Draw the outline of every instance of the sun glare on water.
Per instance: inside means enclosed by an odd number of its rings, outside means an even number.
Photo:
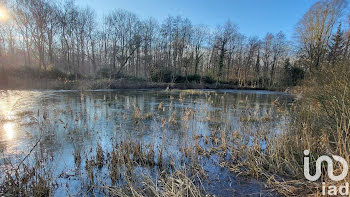
[[[5,133],[5,135],[7,139],[7,140],[11,140],[14,139],[15,135],[15,127],[14,123],[8,122],[3,125],[3,129]]]
[[[6,21],[8,18],[8,16],[5,10],[5,9],[0,8],[0,23],[2,21]]]

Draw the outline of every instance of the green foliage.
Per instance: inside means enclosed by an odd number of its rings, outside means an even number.
[[[187,81],[191,82],[195,82],[200,83],[201,79],[201,76],[197,74],[192,74],[194,75],[188,75],[187,77]]]
[[[182,83],[191,82],[200,83],[201,81],[201,76],[197,74],[193,74],[195,75],[188,75],[187,77],[185,76],[180,75],[176,75],[175,79],[175,83]]]
[[[202,81],[205,83],[209,84],[213,84],[216,83],[216,80],[213,78],[209,76],[204,76],[203,78],[202,76]]]
[[[344,39],[343,36],[343,32],[341,29],[341,24],[339,24],[336,34],[332,35],[330,42],[328,46],[327,59],[330,64],[334,64],[338,62],[342,57],[344,53],[345,47]]]
[[[288,86],[295,86],[299,83],[298,82],[304,79],[305,74],[304,70],[296,66],[291,64],[288,58],[285,62],[284,67],[284,80],[283,85]]]

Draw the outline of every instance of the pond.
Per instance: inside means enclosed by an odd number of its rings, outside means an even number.
[[[5,174],[20,165],[34,166],[37,171],[54,182],[54,189],[50,193],[55,196],[80,195],[91,193],[97,196],[108,195],[103,189],[107,186],[119,186],[127,183],[125,171],[128,167],[119,163],[115,168],[112,163],[114,153],[121,157],[121,153],[127,151],[127,159],[122,158],[123,162],[130,159],[135,164],[132,170],[135,174],[147,174],[154,179],[160,176],[161,171],[174,171],[197,163],[206,178],[201,178],[198,185],[207,193],[218,196],[243,196],[247,195],[268,196],[276,195],[265,188],[265,184],[252,178],[239,176],[239,174],[219,164],[231,159],[228,148],[223,155],[211,150],[215,144],[222,149],[226,143],[234,146],[232,136],[242,132],[249,133],[247,138],[238,138],[246,144],[253,146],[255,141],[249,136],[255,136],[256,132],[267,131],[273,135],[277,135],[287,126],[289,118],[288,113],[280,112],[280,108],[288,108],[293,98],[287,93],[262,91],[226,90],[114,90],[99,90],[96,91],[1,91],[0,96],[0,172],[5,180]],[[267,145],[263,142],[258,142],[262,150]],[[96,167],[89,168],[89,163],[93,160]],[[89,184],[95,185],[92,190]],[[136,154],[136,148],[140,154]]]

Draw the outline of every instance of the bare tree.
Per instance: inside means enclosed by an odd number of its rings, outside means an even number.
[[[233,42],[238,33],[237,30],[237,26],[233,24],[229,21],[227,21],[224,27],[218,26],[216,33],[214,48],[216,48],[218,53],[217,61],[218,69],[218,77],[221,78],[222,76],[222,72],[224,67],[225,61],[225,57],[229,49],[228,47],[231,41],[232,42]]]
[[[143,64],[144,66],[143,69],[145,75],[146,73],[147,68],[152,68],[154,58],[155,54],[154,52],[156,45],[159,30],[159,26],[158,23],[155,19],[149,18],[143,22],[142,31],[142,42],[143,56],[144,54],[143,60]]]
[[[129,60],[134,54],[141,44],[141,23],[139,19],[133,14],[129,12],[122,10],[116,10],[111,13],[106,19],[107,26],[107,30],[111,36],[110,40],[112,47],[111,51],[112,51],[111,57],[112,68],[114,71],[114,75],[118,76],[127,64]],[[117,63],[119,64],[119,68],[117,70]]]
[[[306,66],[311,70],[314,68],[318,69],[325,58],[326,51],[329,41],[331,35],[335,25],[342,15],[345,8],[347,4],[345,0],[322,0],[315,3],[307,12],[302,18],[299,22],[296,27],[296,33],[300,46],[300,50]]]
[[[275,73],[276,67],[277,67],[285,61],[284,57],[287,57],[287,46],[286,37],[284,33],[282,32],[278,32],[274,37],[274,39],[272,45],[272,61],[270,71],[270,85],[271,87],[274,83],[275,77]]]
[[[71,78],[74,74],[76,80],[80,77],[104,77],[113,78],[123,76],[130,76],[170,82],[174,82],[178,79],[188,79],[189,74],[212,77],[218,81],[234,82],[241,86],[255,86],[260,84],[260,79],[263,78],[263,84],[272,86],[276,84],[276,74],[287,53],[287,43],[284,35],[280,33],[275,35],[269,33],[262,41],[256,37],[247,38],[238,32],[238,27],[229,21],[217,27],[213,32],[204,25],[193,25],[189,19],[179,16],[169,16],[161,23],[153,19],[141,20],[134,14],[124,10],[116,10],[108,14],[103,18],[102,23],[98,23],[94,11],[89,8],[82,8],[76,5],[74,0],[69,0],[62,2],[50,0],[12,0],[11,10],[13,14],[14,23],[10,26],[4,26],[0,33],[0,53],[14,57],[22,52],[24,61],[19,58],[13,58],[17,65],[36,66],[50,73],[51,68],[64,73]],[[305,15],[299,26],[300,40],[307,39],[309,34],[305,34],[302,29],[314,24],[306,19],[313,19],[324,20],[328,29],[332,29],[331,27],[338,15],[334,10],[340,10],[343,6],[342,0],[329,0],[321,2]],[[318,39],[312,37],[315,41],[306,42],[304,46],[317,46]],[[317,50],[307,53],[309,49],[302,46],[305,58],[309,54],[317,54]],[[309,35],[316,35],[315,32],[323,36],[329,34],[316,31]],[[316,8],[320,7],[328,12],[322,14]],[[317,22],[318,27],[322,27],[321,22]]]
[[[202,25],[198,25],[193,28],[193,32],[192,45],[194,49],[194,74],[198,74],[199,66],[204,54],[203,49],[204,45],[207,44],[208,34],[208,30],[206,26]]]

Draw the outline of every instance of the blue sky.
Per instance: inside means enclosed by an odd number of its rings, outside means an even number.
[[[222,24],[229,19],[239,26],[240,32],[248,36],[256,36],[263,37],[267,32],[276,33],[280,31],[285,32],[288,38],[292,38],[295,25],[312,4],[318,0],[76,0],[77,4],[83,7],[87,5],[94,9],[99,17],[103,16],[113,9],[124,9],[132,12],[136,14],[141,18],[145,18],[152,17],[161,22],[169,15],[175,16],[180,15],[189,18],[195,24],[203,24],[207,25],[211,28],[215,28],[218,24]]]

